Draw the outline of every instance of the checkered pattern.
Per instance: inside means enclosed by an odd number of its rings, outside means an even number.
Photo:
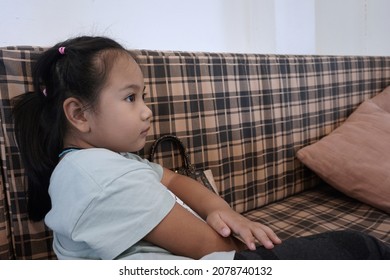
[[[243,212],[266,205],[315,186],[318,182],[318,178],[304,168],[295,156],[296,151],[302,147],[316,141],[340,125],[353,110],[364,100],[378,93],[390,83],[390,58],[370,57],[280,56],[250,55],[241,54],[179,53],[134,52],[145,74],[148,95],[147,100],[154,114],[154,124],[146,149],[155,138],[161,135],[173,133],[180,137],[189,149],[192,161],[198,168],[211,167],[222,196],[239,212]],[[166,166],[170,166],[171,154],[167,153],[162,159]]]
[[[374,210],[369,206],[346,196],[334,189],[325,185],[321,186],[287,198],[280,202],[265,206],[260,210],[253,210],[243,214],[250,219],[259,221],[271,227],[275,232],[283,240],[293,236],[305,236],[322,232],[328,231],[348,229],[367,233],[385,242],[390,245],[390,220],[389,215],[384,212]]]
[[[390,243],[390,216],[345,197],[313,188],[321,181],[295,158],[297,149],[316,141],[340,125],[353,110],[364,100],[378,93],[390,83],[390,57],[354,57],[259,55],[144,51],[131,51],[137,59],[145,76],[147,97],[146,101],[154,113],[154,122],[144,150],[140,151],[140,155],[148,155],[151,144],[157,137],[167,134],[176,134],[187,147],[193,164],[198,168],[210,168],[214,175],[220,194],[236,210],[270,225],[284,237],[295,235],[305,235],[335,228],[361,228]],[[33,259],[55,257],[51,249],[51,232],[41,223],[32,223],[27,220],[25,201],[25,183],[24,172],[13,135],[13,126],[10,114],[10,98],[31,89],[31,63],[43,49],[30,47],[0,48],[0,112],[1,116],[0,137],[0,151],[2,179],[0,201],[0,258]],[[155,158],[169,169],[180,164],[168,146],[162,146]]]
[[[25,192],[26,188],[25,183],[24,172],[13,135],[13,125],[11,114],[10,99],[15,96],[24,92],[31,90],[32,83],[31,76],[31,63],[42,50],[41,48],[31,48],[28,47],[15,50],[11,48],[7,49],[0,49],[0,93],[1,97],[0,101],[1,127],[0,132],[2,188],[2,198],[0,206],[6,210],[6,215],[0,217],[1,236],[0,253],[0,258],[21,259],[29,258],[40,259],[54,258],[55,256],[52,251],[51,232],[44,227],[43,223],[33,223],[27,220],[27,216],[25,200]],[[3,235],[7,237],[3,242]],[[8,240],[8,244],[2,243]]]
[[[0,253],[1,259],[7,259],[11,258],[11,250],[10,246],[11,242],[10,235],[8,213],[8,209],[6,203],[4,188],[4,187],[1,180],[0,183],[0,235]]]

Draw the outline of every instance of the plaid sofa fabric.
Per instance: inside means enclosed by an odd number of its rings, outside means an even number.
[[[8,210],[5,197],[5,193],[3,183],[3,181],[0,181],[0,259],[9,259],[12,257],[10,245],[12,244],[11,239],[11,232],[9,227]]]
[[[0,219],[0,225],[1,235],[7,231],[8,239],[7,251],[2,250],[4,244],[0,244],[0,259],[50,259],[55,258],[52,248],[52,236],[50,231],[46,229],[43,223],[33,223],[28,220],[26,206],[26,197],[25,193],[26,187],[23,167],[14,138],[13,120],[12,122],[10,99],[15,96],[28,91],[32,89],[31,70],[31,63],[42,50],[41,48],[16,48],[0,49],[0,111],[1,121],[0,132],[2,187],[3,194],[0,198],[2,199],[0,206],[6,210],[8,221],[4,222]],[[7,227],[3,232],[2,223]]]
[[[297,150],[320,139],[341,124],[354,109],[363,101],[382,91],[390,82],[390,57],[349,57],[261,55],[170,52],[136,51],[132,54],[137,57],[145,76],[148,96],[147,100],[154,114],[154,123],[145,150],[147,151],[155,138],[165,134],[176,134],[188,147],[192,163],[198,168],[210,168],[214,174],[221,196],[240,212],[246,212],[282,199],[310,188],[318,184],[319,179],[299,162],[295,156]],[[178,163],[173,159],[169,146],[162,154],[159,162],[168,167]]]
[[[316,141],[342,123],[349,114],[364,100],[378,93],[390,83],[390,57],[279,56],[232,54],[138,51],[130,51],[136,57],[144,74],[148,94],[146,101],[154,113],[154,122],[144,150],[140,151],[140,155],[147,155],[153,141],[161,135],[176,134],[187,147],[193,164],[200,168],[211,168],[221,195],[236,211],[248,213],[250,217],[264,219],[249,211],[286,198],[312,188],[319,183],[319,179],[296,159],[295,154],[298,149]],[[0,135],[1,181],[0,210],[5,210],[5,214],[0,216],[0,258],[33,259],[55,259],[51,246],[52,234],[43,224],[28,222],[25,201],[25,177],[15,141],[12,120],[10,113],[10,99],[15,96],[31,89],[31,66],[36,57],[44,49],[31,47],[0,48]],[[157,154],[157,160],[169,169],[181,164],[169,147],[163,146]],[[337,213],[350,210],[333,204]],[[294,234],[295,230],[286,228],[285,235]],[[358,221],[370,228],[372,222]],[[302,227],[301,233],[306,225],[297,223],[297,227]],[[305,196],[310,190],[300,194]],[[377,211],[370,208],[369,213]]]
[[[353,230],[369,234],[377,238],[390,245],[390,219],[389,215],[382,211],[377,210],[369,206],[344,195],[336,190],[324,184],[317,188],[314,188],[297,195],[289,197],[283,200],[264,207],[259,210],[253,210],[243,214],[250,219],[262,222],[272,228],[278,235],[283,240],[293,236],[297,237],[315,234],[327,231],[348,230]]]

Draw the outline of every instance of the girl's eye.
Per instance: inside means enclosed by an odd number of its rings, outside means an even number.
[[[135,100],[135,94],[131,94],[133,95],[128,95],[130,96],[126,97],[126,101],[130,102],[134,102]]]

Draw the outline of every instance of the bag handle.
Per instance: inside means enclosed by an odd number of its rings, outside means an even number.
[[[174,135],[164,135],[159,138],[153,143],[149,157],[150,161],[153,162],[157,148],[160,145],[164,142],[170,142],[176,145],[176,146],[179,150],[182,159],[183,165],[183,166],[187,171],[188,172],[193,173],[195,170],[191,163],[190,162],[189,156],[185,147],[183,143],[179,138]]]

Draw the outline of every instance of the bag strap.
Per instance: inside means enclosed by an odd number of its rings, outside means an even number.
[[[195,170],[190,161],[188,153],[183,143],[177,136],[173,135],[164,135],[157,139],[152,145],[149,157],[150,161],[153,162],[154,160],[155,154],[159,145],[160,145],[164,142],[170,142],[174,144],[179,150],[182,159],[183,165],[184,168],[189,171],[192,172]]]

